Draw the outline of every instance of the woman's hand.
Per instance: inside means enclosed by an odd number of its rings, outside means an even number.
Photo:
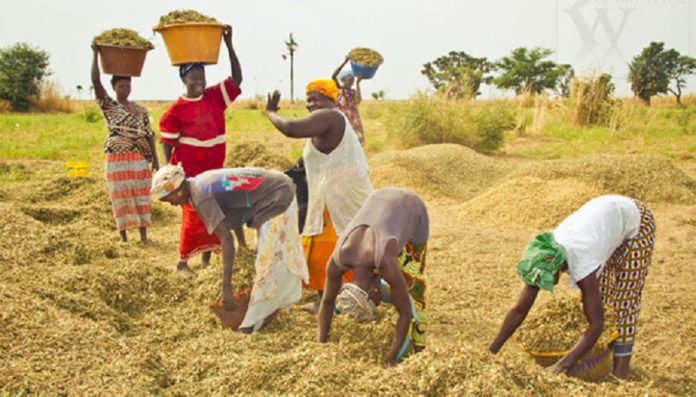
[[[272,94],[270,93],[268,94],[266,107],[265,111],[268,112],[277,112],[279,109],[279,103],[281,94],[278,90],[274,90]]]
[[[98,53],[98,48],[97,44],[93,42],[90,46],[94,53]]]
[[[235,311],[236,309],[236,304],[233,298],[232,290],[231,287],[228,291],[223,291],[222,296],[222,304],[226,311]]]
[[[566,374],[569,369],[569,367],[565,365],[563,358],[550,367],[548,367],[544,370],[555,375],[562,374]]]
[[[232,43],[232,29],[231,25],[225,24],[223,30],[223,38],[225,42],[225,44],[229,47],[231,47]]]

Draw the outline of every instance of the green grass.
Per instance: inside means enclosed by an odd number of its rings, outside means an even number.
[[[654,154],[677,160],[687,160],[693,158],[696,147],[696,107],[663,107],[647,108],[640,106],[631,105],[625,116],[626,121],[616,131],[604,126],[584,128],[569,123],[562,109],[547,115],[541,131],[533,131],[520,137],[531,139],[535,144],[513,150],[515,155],[536,159],[572,158],[591,154],[604,153]],[[507,143],[513,143],[519,136],[509,134]]]
[[[647,108],[631,102],[623,111],[624,121],[616,131],[604,126],[584,128],[571,124],[567,109],[562,106],[549,106],[549,102],[542,105],[518,106],[514,102],[509,108],[515,109],[517,120],[526,120],[536,129],[518,133],[510,130],[506,135],[506,147],[497,155],[541,159],[573,158],[596,153],[617,153],[656,154],[680,161],[693,159],[696,149],[696,105],[678,107],[669,105]],[[107,131],[100,112],[95,122],[86,121],[86,113],[99,111],[90,101],[75,105],[79,111],[69,114],[3,114],[0,118],[0,160],[19,159],[39,159],[63,161],[84,160],[94,164],[103,162],[102,145]],[[243,101],[235,104],[226,114],[229,143],[252,141],[263,143],[271,150],[293,160],[301,156],[304,140],[288,139],[274,129],[262,112],[263,102]],[[401,146],[400,137],[403,133],[399,124],[407,115],[412,106],[408,101],[365,101],[360,108],[367,139],[366,148],[368,155]],[[158,120],[169,104],[168,102],[146,102],[154,127],[158,131]],[[293,104],[283,102],[281,114],[290,117],[302,117],[308,113],[300,101]],[[476,101],[476,106],[499,106],[501,101]]]

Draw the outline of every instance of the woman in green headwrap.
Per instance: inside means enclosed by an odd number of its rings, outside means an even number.
[[[517,270],[525,284],[517,302],[506,316],[499,332],[488,349],[495,354],[523,322],[535,300],[540,288],[552,291],[559,279],[560,271],[568,272],[571,286],[581,289],[584,312],[588,321],[588,326],[577,344],[550,369],[555,373],[564,373],[585,353],[594,346],[603,329],[603,304],[610,305],[613,309],[619,334],[618,338],[614,343],[614,362],[613,375],[624,379],[628,373],[640,307],[641,294],[652,257],[655,239],[655,223],[651,211],[640,201],[622,196],[609,195],[595,198],[573,213],[552,231],[537,235],[528,245],[518,266]]]

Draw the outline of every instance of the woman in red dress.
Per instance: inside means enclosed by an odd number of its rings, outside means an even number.
[[[186,88],[186,94],[178,98],[163,115],[160,120],[161,142],[166,161],[171,164],[181,164],[187,177],[192,177],[209,170],[223,168],[226,150],[225,137],[225,110],[241,93],[242,72],[239,61],[232,45],[232,31],[230,26],[226,25],[223,32],[224,41],[227,47],[231,66],[231,76],[219,83],[205,89],[206,83],[204,65],[200,63],[181,64],[179,71],[180,76]],[[180,258],[176,269],[188,275],[193,274],[187,263],[189,258],[198,253],[203,253],[202,263],[204,267],[209,264],[211,251],[218,248],[220,243],[216,236],[208,234],[202,221],[191,205],[182,205],[182,222],[179,245]],[[244,235],[236,230],[238,239]],[[239,245],[246,245],[242,238]]]

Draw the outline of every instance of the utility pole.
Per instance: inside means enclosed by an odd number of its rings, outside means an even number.
[[[294,40],[292,32],[289,35],[289,39],[284,42],[289,53],[282,55],[283,59],[287,59],[288,55],[290,58],[290,70],[291,90],[290,88],[291,94],[291,102],[294,102],[294,53],[298,47],[298,43]]]

